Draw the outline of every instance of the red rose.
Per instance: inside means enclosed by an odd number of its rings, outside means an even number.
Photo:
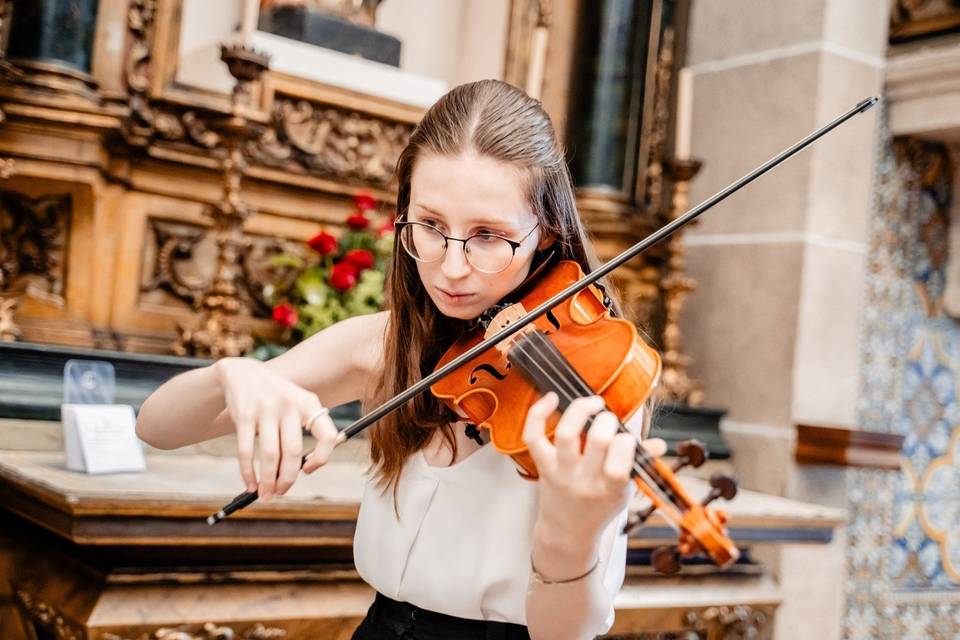
[[[376,208],[377,202],[370,194],[360,193],[353,196],[353,202],[359,212],[362,212]]]
[[[363,271],[361,270],[372,268],[374,263],[374,256],[370,251],[363,249],[353,249],[346,252],[344,256],[344,260],[356,266],[358,270]]]
[[[333,265],[328,282],[337,290],[343,292],[350,290],[356,285],[358,277],[358,270],[357,266],[350,262],[343,260]]]
[[[334,236],[323,231],[322,231],[306,242],[308,246],[322,256],[325,256],[336,251],[337,247],[337,240]]]
[[[285,303],[276,306],[273,308],[272,315],[273,320],[282,326],[287,328],[295,326],[299,320],[297,310],[289,304]]]
[[[346,222],[348,226],[355,230],[361,230],[365,229],[369,226],[370,222],[362,213],[356,213],[347,218]]]

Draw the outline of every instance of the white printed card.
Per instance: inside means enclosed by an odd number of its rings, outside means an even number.
[[[135,415],[132,407],[128,405],[82,404],[64,404],[61,408],[65,447],[68,469],[92,474],[105,473],[145,471],[145,462],[142,444],[135,434]]]

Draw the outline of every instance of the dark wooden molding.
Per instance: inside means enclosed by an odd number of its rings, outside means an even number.
[[[854,467],[894,470],[899,470],[901,458],[900,454],[904,437],[899,435],[845,428],[797,424],[797,440],[795,458],[797,462],[809,464],[825,464]]]
[[[957,32],[960,28],[960,5],[954,0],[926,0],[922,2],[916,2],[912,0],[897,0],[892,4],[891,11],[889,33],[890,44],[929,38]]]

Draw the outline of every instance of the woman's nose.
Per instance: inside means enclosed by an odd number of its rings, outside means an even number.
[[[449,242],[442,263],[442,269],[444,276],[452,280],[464,277],[470,273],[472,267],[466,258],[464,244],[460,242]]]

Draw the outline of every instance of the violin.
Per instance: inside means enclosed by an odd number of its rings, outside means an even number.
[[[560,412],[575,398],[597,394],[603,398],[607,409],[620,418],[621,426],[643,406],[659,381],[661,370],[660,354],[642,339],[633,323],[611,315],[601,290],[592,285],[544,313],[519,332],[461,366],[430,387],[433,394],[457,414],[467,416],[477,427],[488,429],[493,447],[512,458],[523,478],[537,479],[537,470],[522,438],[527,409],[542,395],[552,391],[558,395]],[[724,529],[725,515],[691,499],[672,469],[637,446],[631,475],[639,489],[651,500],[650,508],[628,521],[626,531],[637,527],[656,510],[681,534],[678,546],[655,549],[652,559],[655,568],[666,574],[679,570],[679,558],[703,549],[722,568],[736,561],[740,554]],[[505,305],[491,319],[458,339],[437,363],[440,368],[517,320],[558,292],[585,278],[578,262],[562,260],[536,279],[517,303]],[[698,466],[706,457],[701,444],[687,441],[680,458]],[[724,492],[708,495],[709,501],[721,496],[730,499],[737,493],[734,479],[717,476],[714,484],[722,484]],[[547,434],[551,439],[560,415],[557,411],[547,423]]]
[[[556,391],[563,409],[575,397],[600,394],[612,412],[623,422],[642,405],[658,381],[660,356],[640,339],[631,323],[610,317],[595,283],[615,269],[666,238],[721,201],[858,114],[866,112],[880,100],[872,95],[659,229],[587,275],[562,262],[545,277],[542,285],[526,293],[516,305],[509,305],[485,328],[484,335],[468,334],[444,354],[436,370],[341,431],[336,441],[339,445],[434,385],[446,404],[460,409],[489,430],[495,447],[511,456],[525,477],[537,477],[532,459],[522,446],[522,429],[517,427],[536,392]],[[666,574],[679,569],[679,558],[703,549],[721,568],[734,563],[740,554],[724,530],[725,516],[706,507],[715,497],[733,498],[737,485],[725,475],[711,477],[711,491],[702,503],[696,503],[676,480],[673,469],[638,447],[632,473],[641,491],[651,499],[651,507],[631,518],[628,528],[639,525],[658,509],[678,532],[678,545],[657,549],[651,557],[653,566]],[[258,493],[254,491],[241,493],[206,521],[212,525],[257,500]],[[705,459],[705,451],[696,441],[678,445],[679,463],[697,465]],[[610,359],[592,357],[593,348],[608,355]],[[511,375],[511,385],[502,384],[515,368],[521,375]],[[447,384],[441,381],[455,372],[458,376]],[[582,347],[576,344],[578,338],[585,340]],[[496,345],[498,351],[484,355]]]

